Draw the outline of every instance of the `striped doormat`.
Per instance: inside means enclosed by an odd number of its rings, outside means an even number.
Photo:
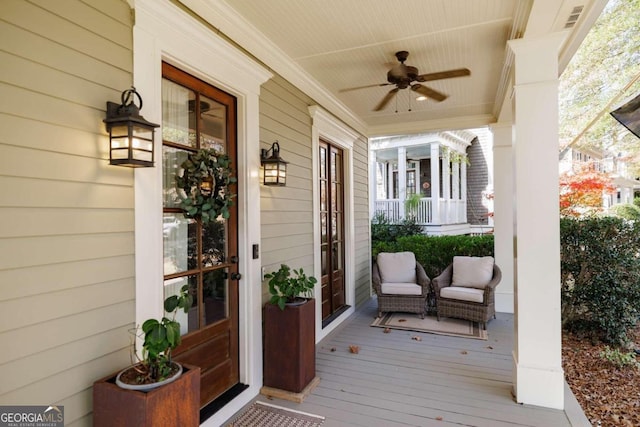
[[[233,419],[226,427],[316,427],[321,425],[325,418],[321,416],[315,415],[294,410],[262,402],[256,402],[242,413]]]

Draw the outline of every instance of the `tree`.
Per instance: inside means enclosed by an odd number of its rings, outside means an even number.
[[[592,214],[603,211],[603,195],[615,190],[611,178],[605,173],[599,171],[595,168],[593,163],[587,162],[574,167],[573,171],[566,172],[560,176],[560,214],[564,217],[578,217]]]
[[[609,102],[621,93],[620,102],[616,102],[614,106],[620,105],[625,100],[640,92],[640,80],[635,81],[627,90],[623,90],[640,72],[640,33],[637,26],[640,21],[640,0],[610,0],[600,16],[560,78],[560,147],[564,148],[577,137]],[[640,164],[640,145],[635,137],[606,112],[574,143],[578,146],[611,151],[616,154],[621,153],[631,163]]]

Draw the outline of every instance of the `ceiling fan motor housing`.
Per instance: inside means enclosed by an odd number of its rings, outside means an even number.
[[[416,80],[418,76],[418,70],[416,67],[399,64],[388,71],[387,76],[387,81],[398,86],[399,88],[403,89],[408,87],[410,83]]]

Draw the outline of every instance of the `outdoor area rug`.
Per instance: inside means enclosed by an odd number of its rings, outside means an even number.
[[[422,332],[435,334],[469,338],[487,340],[488,336],[487,331],[482,329],[480,323],[460,319],[446,318],[442,318],[439,322],[435,316],[426,316],[421,320],[418,314],[404,313],[386,313],[381,317],[374,320],[371,326],[384,328]]]
[[[325,418],[320,416],[306,413],[262,402],[256,402],[230,422],[226,427],[315,427],[319,426],[323,423]]]

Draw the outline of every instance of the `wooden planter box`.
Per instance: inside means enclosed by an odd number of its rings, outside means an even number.
[[[266,303],[264,311],[264,386],[296,393],[302,392],[305,388],[315,377],[315,299],[310,299],[304,304],[297,306],[287,306],[283,312],[277,305]]]
[[[144,392],[122,389],[115,384],[115,378],[117,374],[106,377],[95,382],[93,388],[93,427],[114,427],[129,426],[133,427],[154,426],[199,426],[200,394],[200,368],[183,364],[183,373],[177,380],[148,392]]]

